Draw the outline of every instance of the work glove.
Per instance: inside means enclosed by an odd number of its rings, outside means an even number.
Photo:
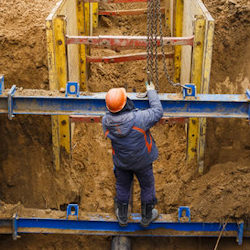
[[[146,82],[146,89],[147,91],[151,90],[155,90],[155,86],[151,81],[150,83]]]

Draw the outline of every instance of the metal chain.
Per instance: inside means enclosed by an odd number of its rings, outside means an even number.
[[[173,86],[179,86],[183,88],[187,88],[187,87],[179,83],[175,83],[171,78],[168,72],[166,64],[166,59],[163,42],[162,22],[161,15],[160,4],[160,0],[148,0],[147,3],[147,76],[148,82],[152,81],[156,86],[156,89],[159,90],[158,64],[157,42],[158,34],[158,24],[159,22],[160,44],[163,61],[163,68],[165,76],[170,84]],[[155,50],[155,56],[154,53],[154,48]],[[154,56],[155,60],[153,61]]]
[[[158,69],[158,57],[157,52],[158,46],[157,42],[158,28],[158,5],[157,1],[153,0],[154,4],[154,35],[154,43],[155,53],[154,55],[155,63],[154,67],[155,66],[154,70],[155,76],[155,85],[157,90],[159,90],[159,86]]]
[[[150,22],[153,20],[150,18],[151,2],[152,1],[148,0],[147,3],[147,80],[149,83],[152,79],[150,78],[152,77],[150,73],[151,73],[150,70]]]
[[[154,60],[153,62],[154,57],[153,53],[154,43],[153,38],[154,40],[154,21],[153,23],[154,15],[154,1],[152,0],[148,0],[151,2],[150,11],[150,17],[151,21],[150,26],[150,56],[151,72],[151,79],[153,83],[155,82],[154,75]]]
[[[147,72],[148,82],[155,82],[154,77],[154,60],[153,62],[154,57],[153,53],[154,45],[154,40],[153,42],[154,36],[154,21],[153,23],[154,17],[154,1],[150,0],[148,0],[147,3],[147,44]]]

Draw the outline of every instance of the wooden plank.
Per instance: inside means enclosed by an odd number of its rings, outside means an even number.
[[[170,26],[171,36],[174,36],[174,0],[170,0]]]
[[[58,1],[50,13],[46,19],[46,21],[52,21],[53,19],[56,15],[57,14],[59,13],[63,5],[64,7],[65,3],[67,0],[61,0],[59,1]]]
[[[193,35],[194,31],[194,24],[195,16],[198,15],[202,15],[202,12],[197,3],[197,0],[186,0],[185,2],[184,0],[183,20],[183,36],[192,35]],[[181,82],[182,84],[189,83],[191,78],[191,72],[192,52],[192,48],[184,47],[182,49],[182,54],[181,69],[182,67],[181,76]]]
[[[213,21],[213,19],[201,0],[185,0],[184,3],[183,24],[183,36],[188,36],[193,35],[194,28],[193,25],[194,19],[196,15],[203,15],[206,20],[209,21],[209,20]],[[188,83],[190,82],[191,72],[192,49],[192,48],[186,46],[182,48],[182,52],[181,69],[182,69],[181,74],[181,83],[183,84]]]
[[[194,25],[194,36],[195,34],[193,50],[192,65],[192,71],[191,82],[195,84],[196,86],[197,93],[200,93],[201,87],[202,77],[203,55],[204,44],[205,30],[205,26],[206,22],[203,16],[197,16]],[[197,160],[198,132],[199,122],[198,118],[191,118],[189,122],[188,129],[188,135],[187,154],[187,158],[189,163],[190,163]]]
[[[56,70],[57,74],[58,86],[60,88],[65,88],[66,86],[67,81],[68,77],[67,72],[67,68],[66,47],[66,43],[65,39],[66,31],[66,21],[64,16],[59,16],[54,19],[54,27],[55,35],[54,33],[55,43],[54,41],[55,47]],[[59,135],[60,147],[64,148],[67,153],[70,153],[71,146],[70,129],[69,117],[67,116],[59,116],[58,120],[59,130]]]
[[[183,0],[176,0],[176,6],[175,25],[175,35],[176,37],[180,37],[182,36],[182,32],[183,14]],[[174,81],[176,82],[180,82],[181,68],[181,55],[182,47],[180,46],[175,46],[174,66]]]
[[[209,92],[209,87],[210,77],[212,58],[213,41],[214,29],[214,20],[210,18],[207,22],[206,38],[205,41],[204,50],[203,71],[201,89],[201,93],[205,94]],[[204,170],[205,165],[204,164],[205,158],[205,154],[206,132],[206,118],[201,118],[199,122],[199,133],[197,161],[198,161],[198,170],[200,174],[203,174],[205,169]]]
[[[55,54],[54,38],[52,37],[54,36],[53,31],[53,23],[51,19],[47,19],[49,20],[46,20],[46,26],[47,46],[48,63],[49,79],[49,85],[51,90],[59,89],[58,88],[58,84],[56,76]],[[52,136],[52,142],[53,162],[54,166],[56,170],[59,170],[60,166],[60,153],[59,138],[59,134],[58,117],[56,116],[51,116]]]
[[[78,25],[77,21],[78,21],[76,13],[77,13],[77,0],[67,0],[63,6],[61,8],[59,12],[57,12],[57,15],[61,15],[65,16],[67,20],[67,24],[66,31],[67,35],[78,35]],[[79,67],[79,46],[77,45],[72,45],[67,47],[67,54],[68,74],[68,80],[71,81],[76,82],[80,82]]]

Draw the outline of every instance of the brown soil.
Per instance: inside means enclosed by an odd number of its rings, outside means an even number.
[[[111,245],[111,237],[106,238],[99,236],[85,236],[63,235],[34,235],[23,235],[22,238],[17,241],[13,241],[10,236],[0,236],[1,248],[4,250],[9,249],[16,250],[23,249],[32,250],[45,249],[52,250],[56,249],[89,250],[99,249],[106,250],[110,249]],[[134,238],[132,241],[132,249],[155,250],[209,250],[214,249],[216,242],[217,238],[148,238]],[[238,246],[234,238],[221,238],[218,249],[223,250],[248,250],[250,247],[250,241],[248,238],[244,239],[244,246]]]
[[[2,130],[0,149],[0,187],[1,199],[7,203],[20,203],[27,207],[40,208],[51,208],[64,210],[69,202],[77,202],[83,211],[113,212],[114,185],[110,142],[104,139],[100,124],[76,124],[73,142],[72,162],[66,161],[60,172],[55,172],[52,166],[50,121],[49,117],[18,117],[9,122],[3,115],[0,119],[0,126]],[[158,207],[161,213],[176,213],[177,206],[186,205],[191,206],[192,220],[223,220],[227,217],[234,219],[249,219],[250,209],[249,198],[250,176],[250,132],[248,122],[235,119],[209,119],[206,156],[207,174],[198,177],[196,167],[185,165],[186,145],[185,125],[157,125],[152,131],[160,152],[160,156],[154,167],[157,194],[159,202]],[[48,88],[47,60],[46,53],[45,18],[57,0],[20,0],[2,0],[0,7],[0,73],[5,74],[7,86],[14,84],[27,88]],[[216,20],[211,86],[211,91],[215,93],[244,93],[246,87],[250,88],[249,79],[249,4],[247,0],[230,1],[206,0],[205,3]],[[145,73],[145,61],[136,62],[106,65],[98,64],[91,66],[91,75],[89,81],[89,91],[106,91],[112,86],[126,86],[129,91],[144,91]],[[110,249],[110,238],[95,237],[28,235],[15,243],[8,237],[2,236],[0,243],[1,249],[62,249]],[[215,244],[215,240],[205,239],[133,239],[133,249],[169,249],[211,249]],[[145,17],[128,17],[102,18],[96,33],[101,34],[134,35],[146,35]],[[234,241],[223,239],[220,244],[221,249],[239,249]],[[161,74],[160,79],[160,91],[176,92],[177,90],[169,86]],[[139,187],[136,181],[134,192],[134,211],[139,211]],[[92,55],[104,55],[124,53],[125,52],[92,49]],[[242,249],[248,249],[250,243],[246,240]],[[139,4],[130,4],[129,8],[141,6]],[[118,8],[125,8],[126,4],[121,4]],[[170,59],[168,65],[170,69],[172,65]]]
[[[0,19],[0,65],[1,73],[5,75],[7,86],[14,84],[27,88],[48,88],[48,72],[46,50],[45,19],[51,9],[57,1],[55,0],[48,0],[44,1],[36,0],[31,1],[27,0],[17,1],[19,0],[1,0],[1,4],[0,8],[1,12]]]

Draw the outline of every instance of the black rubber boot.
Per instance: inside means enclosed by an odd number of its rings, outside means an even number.
[[[142,203],[141,206],[141,216],[142,214],[141,224],[144,228],[145,227],[149,226],[151,222],[157,219],[159,214],[158,215],[158,210],[154,208],[154,203]]]
[[[115,213],[116,215],[120,226],[124,227],[127,226],[128,222],[128,203],[122,203],[118,201],[115,198]]]

